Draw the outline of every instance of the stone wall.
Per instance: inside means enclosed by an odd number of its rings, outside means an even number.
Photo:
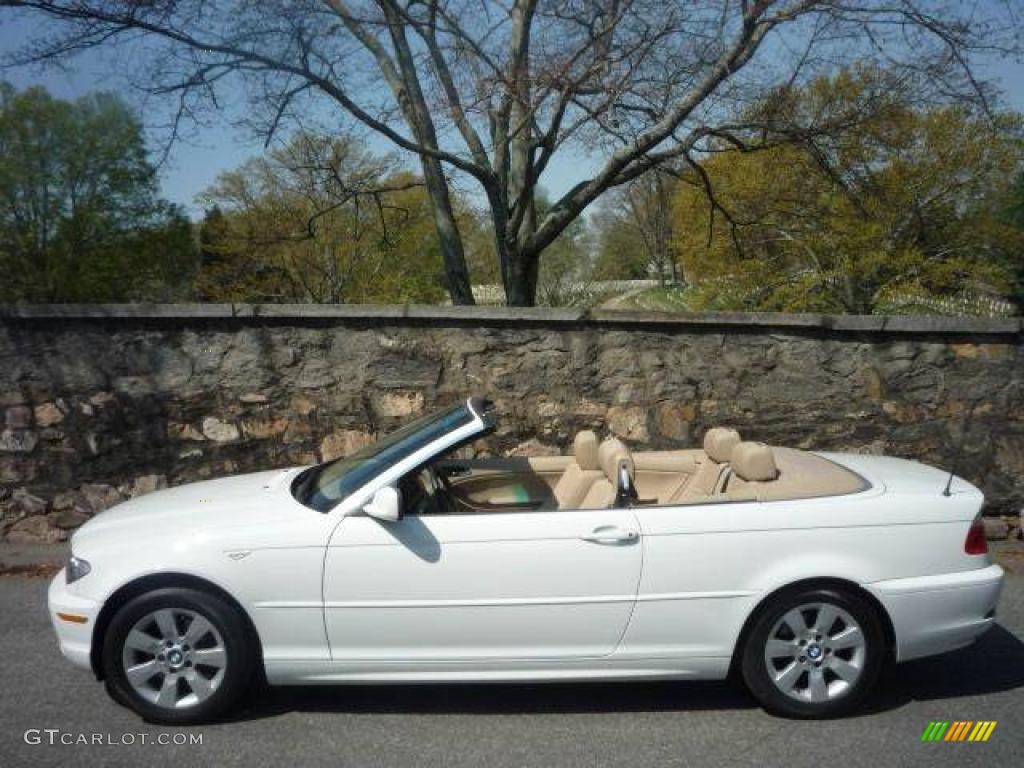
[[[735,425],[745,437],[805,448],[894,454],[949,468],[961,431],[967,428],[958,472],[986,490],[992,512],[1014,512],[1024,500],[1024,360],[1020,320],[713,314],[680,316],[533,309],[188,305],[190,306],[0,307],[0,533],[12,539],[58,539],[89,516],[123,498],[164,486],[232,473],[318,461],[352,451],[415,413],[479,392],[496,401],[501,424],[488,449],[528,454],[565,451],[575,432],[584,427],[617,434],[636,447],[695,446],[709,425]]]

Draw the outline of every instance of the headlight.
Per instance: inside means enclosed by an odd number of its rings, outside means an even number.
[[[91,571],[91,567],[90,563],[83,559],[73,556],[68,559],[66,566],[66,583],[70,584],[85,576]]]

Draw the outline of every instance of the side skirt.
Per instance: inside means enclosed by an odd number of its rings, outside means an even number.
[[[728,657],[685,658],[611,659],[489,661],[485,662],[418,662],[414,665],[403,662],[372,662],[279,660],[265,663],[267,680],[271,685],[460,683],[606,681],[639,680],[721,680],[727,678],[730,662]]]

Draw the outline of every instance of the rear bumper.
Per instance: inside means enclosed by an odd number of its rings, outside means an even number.
[[[63,655],[76,666],[86,669],[91,669],[90,654],[93,631],[101,605],[95,601],[80,597],[69,592],[66,583],[65,572],[63,568],[52,581],[48,591],[48,612],[59,642],[60,649]],[[77,620],[62,619],[59,614],[79,619]]]
[[[995,610],[1004,582],[1004,570],[996,564],[976,570],[932,576],[882,581],[864,585],[884,606],[892,621],[896,637],[897,661],[905,661],[946,652],[969,644],[995,624]]]

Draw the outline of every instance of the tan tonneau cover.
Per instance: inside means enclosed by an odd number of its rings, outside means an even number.
[[[808,498],[846,494],[865,490],[869,485],[866,480],[850,470],[813,453],[789,448],[772,446],[772,450],[779,475],[774,480],[757,482],[744,480],[734,473],[730,475],[719,498],[739,500],[744,498],[765,501]]]

